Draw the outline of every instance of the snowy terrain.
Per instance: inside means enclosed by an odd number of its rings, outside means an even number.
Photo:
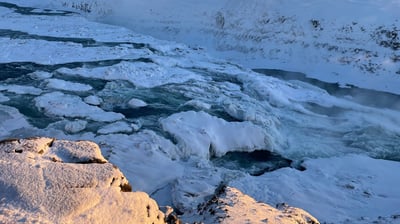
[[[400,2],[396,0],[342,0],[338,1],[320,0],[310,0],[294,2],[290,0],[258,0],[248,1],[244,0],[194,1],[161,1],[156,0],[142,1],[120,0],[106,16],[100,15],[97,19],[110,23],[126,26],[136,31],[164,39],[181,42],[206,48],[213,55],[239,63],[251,68],[271,68],[302,72],[309,76],[333,83],[338,82],[342,85],[348,84],[391,92],[400,93],[400,53],[400,22],[399,18]]]
[[[172,205],[186,217],[211,196],[221,183],[235,187],[259,201],[270,204],[286,203],[306,210],[323,223],[398,223],[400,219],[400,185],[400,176],[395,173],[400,167],[400,99],[398,95],[365,89],[343,88],[337,85],[301,79],[284,80],[255,72],[226,60],[216,59],[202,49],[173,42],[163,41],[139,34],[122,27],[96,23],[70,11],[54,10],[58,7],[69,8],[60,1],[33,3],[29,1],[15,0],[19,5],[0,2],[0,116],[0,139],[41,135],[72,140],[92,140],[99,144],[106,159],[120,167],[134,188],[148,193],[161,205]],[[391,67],[385,67],[387,72],[376,71],[372,74],[356,73],[376,85],[367,87],[397,93],[399,81],[389,70],[399,65],[393,62]],[[281,60],[296,58],[283,55],[280,60],[254,58],[254,63],[266,61],[261,68],[266,69],[281,68],[303,72],[312,63],[303,56],[304,62],[275,66]],[[315,76],[348,68],[361,71],[351,60],[351,64],[330,66],[316,61]],[[379,61],[398,50],[377,47]],[[325,53],[324,49],[311,48],[311,57]],[[389,87],[384,89],[378,81],[381,77]],[[98,10],[110,16],[115,10]],[[353,79],[341,79],[346,83],[356,84]],[[278,77],[279,70],[266,70]],[[49,10],[28,7],[49,7]],[[394,0],[391,8],[398,6]],[[386,18],[390,19],[390,13],[386,13]]]

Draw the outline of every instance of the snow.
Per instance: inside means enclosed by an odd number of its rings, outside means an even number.
[[[70,95],[59,92],[52,92],[36,97],[35,102],[37,107],[44,110],[47,114],[58,116],[64,116],[74,118],[85,118],[90,119],[95,121],[99,121],[110,122],[119,120],[125,117],[121,114],[113,112],[108,112],[104,111],[98,107],[92,106],[87,104],[82,101],[80,97],[74,95]]]
[[[230,151],[243,151],[266,150],[271,149],[271,145],[268,134],[261,128],[249,122],[226,122],[225,120],[215,117],[203,112],[188,111],[171,115],[171,116],[161,120],[161,124],[164,130],[170,133],[178,141],[178,145],[182,151],[181,154],[182,158],[193,156],[198,156],[202,158],[218,157],[223,155]]]
[[[72,82],[59,79],[47,79],[47,88],[51,88],[59,90],[74,91],[88,91],[93,89],[90,85]]]
[[[54,75],[48,72],[42,71],[36,71],[31,73],[28,75],[34,79],[43,80],[53,77],[52,76]]]
[[[394,171],[400,169],[400,163],[391,161],[374,159],[361,155],[348,155],[343,157],[337,157],[306,160],[302,165],[307,169],[304,171],[299,171],[292,168],[285,168],[268,173],[258,177],[254,177],[248,176],[231,182],[230,185],[253,197],[257,200],[270,204],[285,203],[302,208],[308,211],[322,222],[348,223],[350,219],[352,223],[371,223],[374,221],[379,221],[380,217],[388,219],[383,223],[396,223],[395,219],[390,218],[400,214],[398,203],[400,199],[400,193],[395,186],[400,185],[400,176]]]
[[[14,85],[6,85],[0,84],[0,91],[4,91],[4,90],[12,93],[19,94],[40,95],[42,92],[42,90],[38,88],[30,86]]]
[[[64,68],[59,69],[58,72],[67,76],[75,76],[88,77],[109,80],[126,80],[138,87],[149,88],[163,85],[169,83],[183,83],[192,80],[201,80],[205,79],[201,76],[192,72],[176,67],[166,67],[153,63],[138,62],[134,64],[127,62],[122,62],[115,65],[103,67],[70,69]]]
[[[3,102],[9,101],[10,99],[6,96],[4,94],[0,93],[0,103]]]
[[[65,124],[65,128],[64,128],[66,132],[71,133],[76,133],[82,131],[86,128],[88,122],[84,120],[76,120],[69,122]]]
[[[398,1],[359,1],[343,0],[334,2],[309,0],[294,4],[291,0],[275,1],[256,0],[252,1],[239,0],[231,1],[188,1],[183,4],[179,1],[172,1],[162,4],[155,0],[143,2],[122,0],[119,4],[115,4],[109,14],[105,16],[100,16],[98,20],[127,27],[137,32],[148,34],[158,38],[181,42],[196,46],[205,47],[212,55],[253,68],[272,68],[303,72],[308,76],[333,83],[350,84],[362,87],[396,93],[400,93],[398,87],[400,82],[398,62],[392,59],[397,55],[396,50],[381,43],[399,43],[398,39],[385,36],[388,31],[398,32],[399,22],[397,15],[400,8]]]
[[[135,98],[133,98],[129,100],[128,104],[131,108],[136,109],[134,108],[146,107],[147,105],[147,103],[142,100]]]
[[[211,105],[207,103],[203,102],[199,100],[191,100],[185,103],[185,105],[187,105],[195,107],[197,109],[207,110],[211,109]]]
[[[22,217],[17,221],[24,222],[31,220],[38,220],[47,223],[150,223],[164,223],[164,214],[159,210],[156,202],[143,192],[132,192],[128,182],[118,168],[104,159],[99,148],[94,142],[80,141],[75,142],[62,140],[56,140],[52,138],[33,138],[10,140],[0,142],[1,165],[0,182],[0,196],[7,202],[0,205],[1,212],[0,217],[2,221],[15,222],[17,217]],[[11,209],[10,213],[4,213]],[[14,216],[15,212],[19,215]]]
[[[208,201],[200,206],[199,209],[203,215],[201,220],[205,223],[220,223],[224,224],[235,223],[269,223],[274,224],[283,223],[287,224],[310,223],[319,223],[319,221],[302,209],[291,207],[287,205],[280,206],[277,208],[271,207],[270,205],[258,202],[234,188],[230,187],[221,187],[215,195]]]
[[[0,138],[3,138],[11,134],[11,132],[22,128],[27,128],[31,127],[31,126],[23,115],[16,109],[12,107],[1,105],[0,106]]]
[[[361,1],[322,2],[309,0],[294,4],[289,1],[252,1],[234,0],[230,5],[224,0],[213,3],[188,1],[179,4],[151,1],[133,1],[135,8],[125,7],[137,19],[124,21],[137,26],[138,31],[144,27],[184,42],[189,37],[207,47],[207,52],[200,46],[191,46],[159,40],[132,32],[128,29],[89,21],[79,15],[39,9],[24,14],[15,9],[0,8],[0,26],[3,30],[0,35],[0,61],[11,75],[1,81],[0,98],[7,100],[0,104],[0,139],[39,135],[78,140],[92,140],[99,144],[105,157],[122,169],[134,189],[145,191],[164,205],[171,205],[188,215],[211,197],[222,182],[232,185],[258,201],[273,205],[283,202],[305,209],[323,221],[357,223],[370,222],[395,223],[398,214],[393,203],[398,199],[399,189],[382,187],[399,184],[392,170],[398,169],[398,163],[378,159],[400,160],[400,105],[398,96],[350,87],[347,83],[398,93],[398,76],[394,74],[398,64],[390,61],[387,56],[393,53],[389,48],[383,48],[376,43],[382,36],[370,36],[379,24],[390,24],[395,1],[386,4],[371,13],[372,1],[367,1],[354,16],[370,14],[370,21],[377,21],[375,25],[363,19],[346,27],[354,32],[340,31],[341,27],[353,20],[352,7],[360,5]],[[239,169],[220,167],[212,162],[213,157],[236,151],[250,152],[256,150],[269,150],[294,161],[293,166],[299,167],[303,160],[307,170],[301,172],[292,168],[284,168],[255,177]],[[341,87],[297,80],[286,81],[252,71],[236,64],[237,60],[249,67],[276,68],[305,72],[310,76],[338,83]],[[28,6],[37,5],[55,7],[63,6],[60,0],[34,2],[23,0],[12,0]],[[360,72],[360,66],[382,62],[382,66],[373,74]],[[144,108],[130,109],[128,103],[132,98],[144,101],[133,105],[148,105]],[[63,160],[71,156],[59,152],[51,154],[54,160]],[[316,18],[325,30],[315,30],[309,20]],[[90,4],[98,2],[100,8],[111,3],[100,0],[90,0]],[[227,60],[214,59],[208,53],[224,56]],[[7,206],[6,211],[27,211]],[[334,63],[347,58],[349,65]],[[339,18],[338,10],[348,13]],[[151,23],[141,19],[152,16]],[[330,7],[317,11],[325,3]],[[174,17],[163,17],[167,13],[174,13]],[[74,1],[67,2],[64,8],[70,7]],[[258,204],[248,203],[258,211]],[[26,220],[37,219],[36,213]],[[265,50],[263,56],[257,49]],[[152,6],[154,11],[145,10]],[[363,26],[365,33],[359,31]],[[225,19],[223,26],[221,16]]]
[[[121,121],[117,121],[119,122],[112,123],[105,126],[101,128],[97,131],[100,134],[104,134],[121,133],[127,133],[132,132],[133,129],[132,128],[128,123]]]
[[[88,96],[84,98],[84,102],[90,105],[97,106],[99,106],[103,101],[100,97],[93,95],[89,95],[91,96]]]
[[[183,175],[184,167],[175,160],[179,155],[179,151],[173,143],[166,139],[149,130],[145,130],[138,133],[130,135],[122,134],[99,135],[94,140],[99,143],[102,150],[105,155],[110,154],[109,161],[115,164],[121,164],[121,170],[131,182],[134,189],[147,192],[150,194],[154,192],[180,177]],[[167,195],[163,195],[165,198]]]

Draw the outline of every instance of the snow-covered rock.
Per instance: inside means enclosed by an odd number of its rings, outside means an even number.
[[[277,205],[276,208],[264,203],[255,200],[247,195],[232,187],[223,186],[219,188],[214,196],[208,201],[198,207],[198,214],[190,218],[195,219],[196,218],[205,223],[221,223],[225,224],[236,223],[258,223],[281,224],[319,224],[319,221],[307,212],[301,209],[289,206],[285,204]]]
[[[187,111],[171,115],[171,116],[161,120],[161,124],[164,130],[172,134],[178,142],[179,147],[182,149],[181,157],[187,157],[193,155],[199,156],[203,158],[218,157],[223,155],[230,151],[253,151],[258,149],[261,150],[271,150],[272,146],[268,135],[262,128],[249,122],[228,122],[220,118],[212,116],[204,112]]]
[[[113,164],[107,162],[102,156],[99,148],[95,143],[84,141],[75,142],[48,138],[33,138],[29,139],[7,140],[0,142],[0,166],[2,171],[0,175],[0,196],[1,200],[0,207],[0,220],[7,222],[15,222],[24,220],[28,222],[34,220],[46,223],[164,223],[164,214],[160,211],[156,202],[143,192],[131,192],[131,188],[126,178]]]
[[[108,112],[104,111],[98,107],[89,105],[83,102],[81,98],[77,96],[64,94],[60,92],[50,92],[52,93],[47,93],[34,99],[37,107],[44,110],[47,114],[58,116],[64,116],[74,118],[87,118],[95,121],[99,121],[110,122],[119,120],[125,117],[121,114],[113,112]]]

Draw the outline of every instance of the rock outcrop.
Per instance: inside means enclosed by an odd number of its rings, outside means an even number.
[[[76,141],[58,140],[51,138],[40,137],[25,139],[15,139],[0,141],[0,223],[13,223],[17,222],[28,223],[154,223],[182,223],[170,207],[164,213],[160,211],[156,202],[143,192],[133,192],[131,187],[127,180],[118,168],[107,161],[102,155],[98,145],[88,141]],[[182,218],[186,221],[206,223],[257,223],[314,224],[319,223],[315,218],[303,210],[285,205],[281,205],[275,208],[263,203],[257,202],[252,198],[231,187],[221,187],[210,200],[202,204],[191,214],[184,214]]]
[[[198,207],[198,214],[202,216],[204,223],[220,223],[224,224],[235,223],[257,223],[280,224],[319,224],[319,221],[307,212],[299,208],[292,207],[285,204],[279,204],[274,208],[267,204],[255,201],[254,199],[244,194],[235,188],[223,186],[219,189],[214,196],[209,201]]]
[[[30,139],[6,140],[0,142],[0,221],[6,223],[23,222],[30,223],[34,222],[41,223],[165,223],[164,214],[160,211],[156,202],[143,192],[131,192],[131,188],[127,180],[119,169],[104,159],[99,148],[95,143],[86,141],[75,141],[57,140],[50,138],[32,138]]]

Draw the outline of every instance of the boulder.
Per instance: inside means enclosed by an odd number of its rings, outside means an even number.
[[[127,180],[117,167],[107,161],[102,155],[100,149],[95,143],[87,141],[74,141],[58,140],[51,138],[32,138],[28,139],[5,140],[0,142],[0,219],[6,223],[23,222],[30,223],[34,222],[41,223],[165,223],[165,215],[160,211],[156,202],[143,192],[132,192],[131,187]]]

